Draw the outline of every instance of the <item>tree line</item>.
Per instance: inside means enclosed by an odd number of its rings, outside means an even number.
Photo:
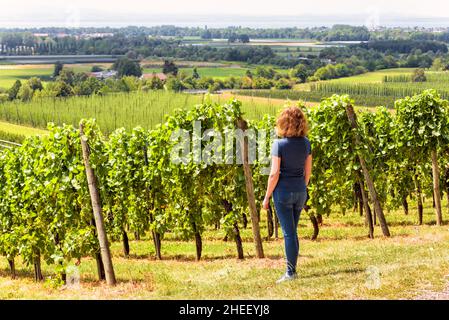
[[[0,33],[0,50],[2,55],[28,55],[85,54],[90,55],[94,54],[125,55],[133,59],[156,58],[180,59],[198,61],[233,61],[251,64],[267,64],[290,68],[298,64],[304,64],[315,71],[319,68],[328,64],[327,60],[333,63],[338,63],[347,60],[361,72],[361,66],[370,71],[379,68],[388,68],[393,65],[408,66],[431,65],[435,56],[446,57],[447,53],[447,46],[443,43],[431,40],[382,40],[359,44],[340,47],[332,47],[323,49],[318,56],[306,53],[296,57],[283,57],[267,46],[234,46],[223,48],[212,47],[206,44],[197,46],[188,44],[179,39],[150,38],[144,35],[126,35],[118,33],[110,37],[80,38],[74,36],[60,37],[49,37],[34,36],[29,33]],[[238,41],[247,42],[248,38],[234,34],[227,38],[232,42]]]
[[[223,28],[195,27],[183,27],[167,25],[162,26],[144,27],[130,26],[121,28],[103,27],[85,27],[75,28],[53,27],[31,28],[0,28],[0,32],[9,33],[35,33],[55,35],[60,34],[79,37],[92,34],[122,34],[126,36],[183,37],[199,37],[228,39],[234,35],[238,36],[242,35],[246,35],[253,39],[278,39],[282,38],[295,39],[315,39],[321,41],[358,41],[381,40],[432,40],[436,41],[449,42],[449,32],[448,27],[437,32],[431,29],[421,29],[400,27],[390,28],[381,28],[374,30],[370,30],[363,26],[355,26],[340,24],[329,27],[311,27],[301,28],[297,27],[275,28],[253,28],[232,26]]]

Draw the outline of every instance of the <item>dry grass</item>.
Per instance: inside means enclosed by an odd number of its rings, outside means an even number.
[[[79,268],[81,279],[80,285],[54,286],[54,271],[52,266],[44,266],[46,281],[42,283],[34,283],[32,269],[18,263],[19,275],[17,280],[10,280],[5,259],[0,259],[0,299],[413,299],[440,298],[445,296],[449,271],[449,253],[447,246],[449,239],[448,225],[440,227],[434,226],[433,208],[425,207],[425,226],[415,226],[416,217],[412,214],[405,216],[401,211],[388,213],[387,218],[390,223],[392,238],[385,238],[380,235],[380,228],[376,226],[376,239],[370,240],[366,238],[367,231],[362,220],[357,214],[350,212],[343,216],[338,214],[325,219],[318,241],[310,241],[308,238],[312,231],[306,213],[300,220],[301,255],[299,262],[299,279],[291,283],[276,286],[275,281],[284,271],[283,244],[281,239],[264,242],[266,259],[255,259],[250,228],[241,231],[244,242],[245,260],[241,261],[235,259],[235,243],[222,241],[223,231],[207,230],[204,234],[203,261],[195,262],[195,246],[193,242],[180,241],[169,234],[163,242],[163,261],[156,261],[153,256],[152,240],[131,241],[131,258],[125,258],[122,254],[121,243],[113,242],[112,249],[115,269],[119,284],[112,289],[96,280],[96,268],[93,258],[84,258]],[[266,234],[265,222],[262,222],[262,234]]]

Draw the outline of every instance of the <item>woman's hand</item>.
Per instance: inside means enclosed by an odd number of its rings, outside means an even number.
[[[268,210],[270,205],[270,198],[265,197],[263,201],[263,209]]]
[[[272,162],[270,174],[268,181],[267,189],[263,203],[263,209],[268,210],[270,203],[270,199],[277,184],[279,179],[280,173],[280,168],[281,158],[276,156],[272,156]]]

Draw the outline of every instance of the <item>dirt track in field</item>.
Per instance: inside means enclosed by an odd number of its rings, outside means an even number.
[[[283,106],[287,104],[295,104],[297,100],[278,99],[270,98],[258,97],[239,95],[234,94],[230,93],[224,93],[220,94],[221,99],[222,98],[227,99],[235,98],[243,102],[248,101],[258,102],[267,104],[268,103],[275,105]],[[307,102],[305,103],[307,107],[312,107],[317,105],[320,103],[314,102]]]

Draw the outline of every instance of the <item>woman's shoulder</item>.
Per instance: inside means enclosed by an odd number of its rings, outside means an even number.
[[[279,146],[281,146],[285,145],[289,143],[289,139],[287,138],[280,137],[280,138],[275,139],[274,142],[276,144]]]
[[[274,143],[279,145],[283,145],[291,143],[299,142],[303,143],[310,144],[310,141],[307,136],[303,136],[303,137],[282,138],[283,137],[275,139],[274,138]]]

